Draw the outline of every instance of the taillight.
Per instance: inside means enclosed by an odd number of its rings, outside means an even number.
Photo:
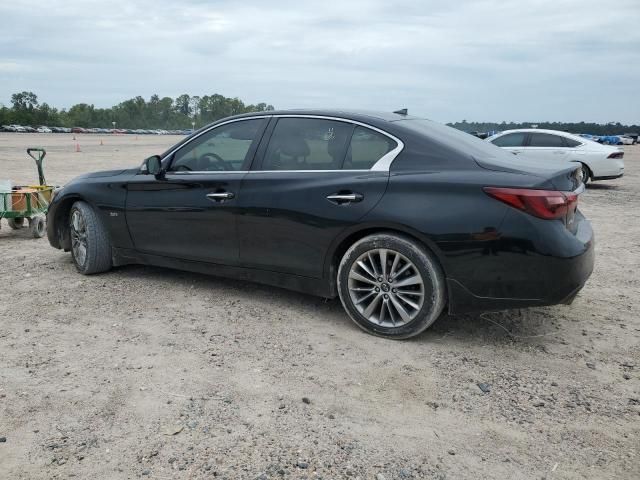
[[[530,214],[543,219],[553,219],[566,218],[567,214],[574,211],[577,206],[578,200],[578,194],[571,192],[564,192],[549,190],[491,187],[484,187],[483,190],[489,195],[513,207]]]
[[[615,159],[619,159],[623,158],[624,154],[624,152],[620,152],[615,152],[610,154],[607,158]]]

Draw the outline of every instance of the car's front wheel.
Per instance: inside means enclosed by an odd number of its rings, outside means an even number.
[[[112,257],[110,241],[106,230],[100,219],[90,205],[82,201],[73,203],[69,217],[69,225],[71,240],[71,247],[72,257],[77,270],[84,275],[103,272],[109,270],[112,265]]]
[[[366,331],[375,335],[396,339],[405,339],[419,334],[433,324],[443,311],[446,301],[445,282],[443,273],[435,257],[423,247],[409,238],[394,234],[381,233],[365,237],[350,247],[341,260],[338,271],[338,292],[344,308],[355,323]]]

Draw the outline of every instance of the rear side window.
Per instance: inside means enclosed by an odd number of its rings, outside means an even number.
[[[563,138],[565,145],[566,146],[570,148],[574,148],[582,144],[581,143],[581,142],[565,137],[563,137]]]
[[[526,137],[526,133],[522,132],[514,132],[499,137],[491,141],[494,145],[501,147],[519,147],[523,146]]]
[[[332,120],[304,118],[280,118],[277,123],[272,134],[266,151],[261,169],[266,170],[336,170],[341,169],[345,156],[348,142],[353,130],[353,124]]]
[[[564,147],[563,137],[557,135],[542,133],[531,133],[530,136],[529,145],[527,146],[534,147]]]
[[[343,168],[348,169],[366,170],[371,168],[378,160],[397,146],[396,142],[385,135],[365,127],[357,126],[354,131],[351,140],[346,156]]]

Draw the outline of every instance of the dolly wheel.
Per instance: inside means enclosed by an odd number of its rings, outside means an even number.
[[[8,223],[11,229],[16,230],[23,228],[24,224],[24,217],[17,217],[15,218],[10,218],[8,219]]]
[[[46,231],[46,222],[45,217],[41,216],[37,216],[29,219],[29,226],[31,234],[35,238],[41,238],[45,235]]]

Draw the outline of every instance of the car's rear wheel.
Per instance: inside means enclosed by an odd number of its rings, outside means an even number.
[[[366,331],[375,335],[396,339],[405,339],[419,334],[433,324],[443,311],[446,301],[444,275],[435,257],[423,247],[409,238],[394,234],[380,233],[363,238],[350,247],[341,260],[338,271],[338,290],[343,306],[355,323]]]
[[[90,205],[85,202],[79,201],[73,204],[69,217],[69,224],[72,248],[71,247],[72,257],[77,270],[83,274],[91,274],[103,272],[109,270],[112,265],[111,247],[107,232],[100,219]]]
[[[585,185],[590,181],[592,176],[591,172],[589,168],[586,164],[582,164],[582,183]]]

